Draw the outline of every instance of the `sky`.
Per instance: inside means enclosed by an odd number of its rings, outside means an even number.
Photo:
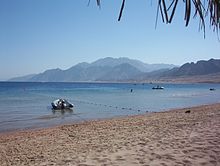
[[[127,57],[132,59],[136,59],[149,64],[158,63],[166,63],[170,64],[181,65],[187,62],[195,62],[199,60],[207,60],[211,58],[220,59],[220,43],[215,32],[207,26],[206,29],[206,38],[204,39],[202,31],[199,31],[199,19],[190,19],[189,27],[185,27],[184,16],[184,7],[180,1],[172,24],[164,24],[159,16],[157,27],[155,28],[157,1],[143,0],[127,0],[125,6],[121,21],[119,23],[117,20],[121,5],[122,0],[101,0],[101,9],[97,7],[96,0],[90,0],[90,5],[88,6],[88,0],[0,0],[0,80],[6,80],[13,77],[36,73],[40,73],[48,69],[58,68],[63,69],[67,69],[80,62],[92,62],[100,58],[111,57]]]

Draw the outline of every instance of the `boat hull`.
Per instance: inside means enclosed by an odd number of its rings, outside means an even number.
[[[154,87],[151,89],[158,90],[163,90],[165,88],[161,87],[157,88],[158,87]]]

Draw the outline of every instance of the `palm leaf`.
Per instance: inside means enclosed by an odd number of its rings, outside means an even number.
[[[118,20],[119,22],[121,19],[121,18],[123,11],[125,3],[125,0],[123,0],[122,3],[119,15]]]
[[[185,18],[184,18],[186,22],[185,26],[189,26],[188,25],[190,19],[191,11],[191,0],[186,0],[185,3]]]
[[[181,2],[185,3],[185,14],[184,18],[185,22],[185,26],[188,26],[190,20],[192,8],[193,3],[195,12],[193,17],[194,17],[198,16],[200,20],[200,24],[199,27],[204,30],[204,35],[205,33],[205,20],[206,16],[210,16],[210,25],[216,29],[217,31],[220,30],[220,0],[204,0],[203,2],[200,0],[184,0]],[[158,16],[160,10],[161,17],[163,22],[170,23],[171,23],[174,17],[177,5],[179,1],[180,0],[172,0],[172,1],[167,9],[167,4],[171,1],[169,0],[158,0],[158,3],[156,17],[156,22],[155,27],[157,24]],[[118,19],[118,21],[120,21],[122,16],[125,4],[125,0],[122,0],[122,3]],[[101,0],[96,0],[97,5],[101,8]],[[205,2],[208,2],[208,5],[205,9]]]
[[[178,0],[174,0],[173,1],[171,5],[174,5],[171,15],[169,19],[169,23],[171,23],[175,12],[177,6]],[[175,1],[175,3],[173,2]],[[169,8],[168,9],[169,11]]]
[[[101,4],[101,0],[95,0],[97,1],[97,4],[100,8]]]
[[[162,0],[163,10],[166,20],[166,23],[169,23],[169,20],[166,6],[165,0]]]

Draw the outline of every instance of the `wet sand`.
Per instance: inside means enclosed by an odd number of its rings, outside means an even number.
[[[213,104],[198,107],[188,108],[157,113],[104,120],[94,121],[87,122],[69,125],[65,125],[46,129],[5,133],[0,133],[0,165],[53,165],[151,165],[195,165],[220,165],[220,104]],[[191,113],[184,113],[187,111]]]

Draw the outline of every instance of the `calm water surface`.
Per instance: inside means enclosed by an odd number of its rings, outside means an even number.
[[[220,84],[161,84],[166,89],[162,90],[152,90],[153,84],[132,84],[88,83],[27,83],[5,82],[0,82],[0,132],[23,129],[47,127],[56,125],[88,120],[140,114],[143,114],[147,112],[167,110],[173,108],[179,108],[220,102]],[[53,112],[51,109],[51,102],[58,98],[65,98],[75,105],[73,111],[59,112]],[[215,88],[215,91],[210,91],[209,88]],[[131,88],[134,91],[131,93]]]

